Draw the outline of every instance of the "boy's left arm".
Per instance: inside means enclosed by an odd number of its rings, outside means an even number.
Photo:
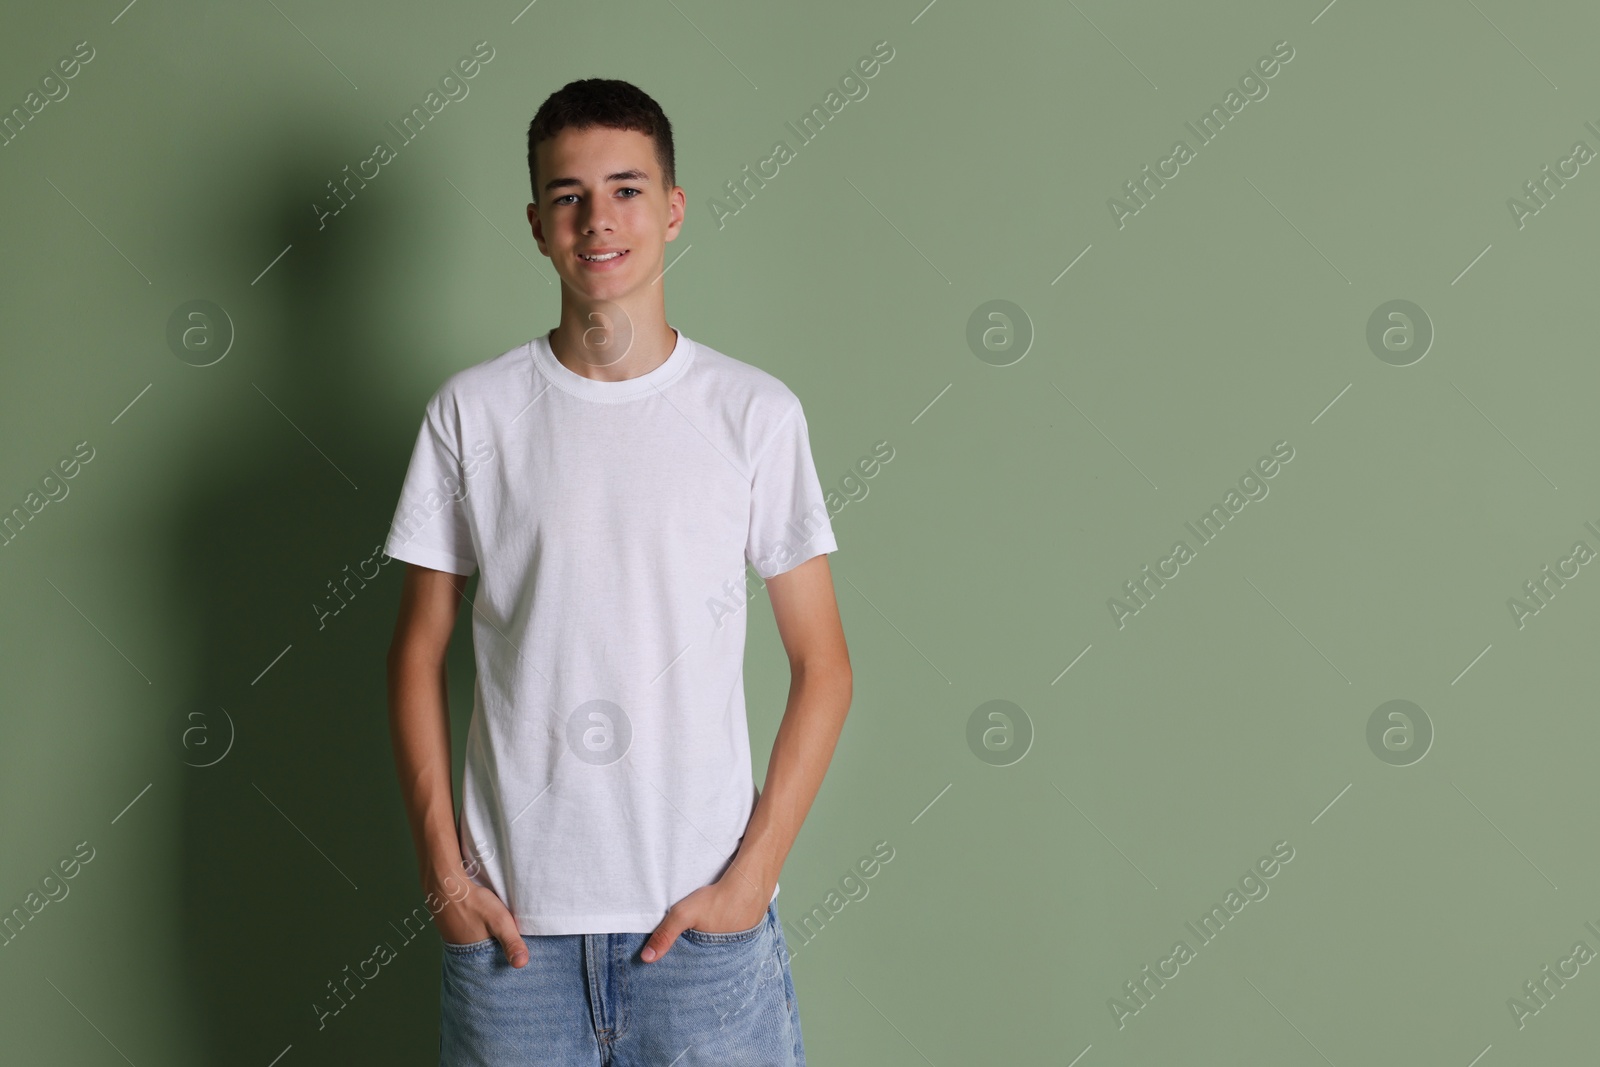
[[[737,854],[720,881],[695,891],[674,906],[644,946],[642,957],[647,963],[668,952],[684,928],[716,933],[746,930],[760,922],[775,889],[779,873],[822,782],[843,727],[852,697],[852,673],[827,557],[824,553],[766,581],[778,631],[791,665],[791,683],[785,712],[772,749],[766,778]]]

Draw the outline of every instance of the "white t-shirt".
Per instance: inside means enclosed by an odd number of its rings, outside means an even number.
[[[457,833],[468,872],[508,905],[524,935],[651,931],[678,900],[721,877],[739,847],[755,802],[742,676],[746,625],[746,560],[764,580],[837,547],[797,396],[775,376],[679,334],[670,358],[648,373],[615,383],[586,378],[558,363],[545,336],[449,376],[428,403],[385,549],[388,556],[457,575],[481,571],[471,616],[477,675]]]

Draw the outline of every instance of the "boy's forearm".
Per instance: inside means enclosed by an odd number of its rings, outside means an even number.
[[[399,781],[423,881],[461,871],[462,859],[456,831],[452,785],[446,674],[443,665],[402,657],[389,663],[389,711],[391,738]]]
[[[794,666],[786,709],[775,740],[764,784],[728,877],[743,877],[771,892],[828,768],[851,703],[852,687],[848,663],[828,660]]]

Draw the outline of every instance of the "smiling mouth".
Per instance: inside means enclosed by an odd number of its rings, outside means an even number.
[[[591,255],[579,253],[579,258],[586,262],[599,263],[612,261],[626,254],[626,250],[596,255]]]

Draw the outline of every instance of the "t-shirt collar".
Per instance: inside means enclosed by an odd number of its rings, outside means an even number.
[[[601,381],[581,375],[561,364],[550,347],[548,333],[532,340],[528,345],[533,363],[546,380],[567,393],[585,399],[604,403],[631,400],[654,393],[676,379],[693,360],[695,344],[680,331],[675,330],[677,337],[673,350],[665,361],[647,373],[619,381]]]

